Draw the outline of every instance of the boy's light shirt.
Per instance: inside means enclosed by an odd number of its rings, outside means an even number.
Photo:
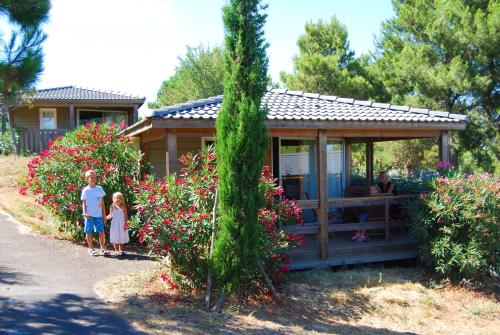
[[[86,214],[87,214],[93,217],[102,217],[102,209],[99,205],[100,200],[105,196],[105,193],[101,186],[97,185],[93,187],[86,186],[82,191],[81,198],[82,201],[86,201]]]

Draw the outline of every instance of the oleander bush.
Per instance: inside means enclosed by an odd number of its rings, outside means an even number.
[[[89,123],[65,134],[49,144],[49,149],[40,152],[38,156],[29,162],[25,188],[21,188],[20,193],[31,191],[36,197],[37,202],[49,208],[61,224],[61,228],[69,233],[75,238],[83,238],[83,222],[80,195],[82,189],[87,185],[84,176],[85,171],[92,169],[96,171],[97,184],[102,186],[106,193],[105,202],[107,209],[111,203],[112,193],[119,191],[123,193],[129,210],[129,216],[133,214],[133,208],[134,186],[141,177],[145,168],[141,158],[141,153],[132,147],[129,139],[119,134],[121,127],[116,125]],[[131,235],[135,236],[136,226],[130,226]]]
[[[140,238],[154,254],[167,260],[171,268],[171,279],[164,274],[162,279],[172,287],[178,287],[182,289],[200,289],[205,287],[210,263],[209,259],[210,239],[212,233],[215,192],[218,180],[215,157],[212,149],[208,149],[196,154],[189,154],[181,157],[182,168],[179,176],[169,176],[161,180],[155,180],[152,176],[140,181],[135,190],[137,199],[136,208],[138,214],[135,220],[143,224],[139,232]],[[260,184],[267,203],[259,212],[258,219],[260,230],[260,260],[265,270],[274,281],[279,281],[283,273],[288,271],[290,263],[287,253],[289,249],[302,243],[302,236],[286,234],[282,228],[286,224],[302,223],[301,210],[295,203],[284,198],[283,189],[275,184],[269,168],[265,167],[262,172]],[[256,273],[255,278],[261,281],[260,274]]]
[[[411,208],[413,220],[411,231],[412,236],[420,243],[423,259],[430,266],[440,275],[457,279],[468,278],[486,274],[498,274],[500,269],[500,178],[488,174],[466,175],[456,171],[452,171],[446,167],[444,172],[432,181],[430,193],[421,193],[420,198]]]

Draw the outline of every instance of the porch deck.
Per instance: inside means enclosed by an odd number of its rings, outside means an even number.
[[[357,242],[351,240],[352,233],[343,232],[339,233],[330,234],[329,238],[327,259],[320,259],[319,243],[317,235],[305,235],[305,245],[293,250],[290,255],[292,261],[290,269],[294,270],[320,268],[343,265],[367,263],[373,262],[417,258],[417,245],[410,240],[406,232],[396,232],[391,234],[391,238],[388,242],[384,236],[377,236],[370,234],[369,240],[364,242]]]
[[[308,224],[303,226],[295,225],[284,227],[288,233],[304,235],[304,245],[293,250],[290,254],[292,270],[319,268],[332,266],[417,258],[417,245],[409,239],[407,228],[409,224],[408,213],[391,214],[391,206],[402,205],[415,198],[415,195],[409,194],[407,195],[380,195],[372,196],[336,198],[327,200],[328,205],[344,213],[331,220],[324,209],[324,216],[325,220]],[[355,212],[360,213],[360,207],[370,213],[370,208],[377,208],[382,210],[382,215],[368,215],[368,222],[362,223],[357,222]],[[307,201],[298,201],[300,208],[312,210],[320,219],[320,210],[318,200],[309,200]],[[368,232],[369,240],[364,242],[351,241],[351,238],[356,231],[363,229]]]

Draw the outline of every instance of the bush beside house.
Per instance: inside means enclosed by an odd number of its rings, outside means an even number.
[[[61,223],[61,228],[68,232],[75,238],[83,238],[83,222],[80,197],[81,191],[86,185],[84,178],[85,171],[92,169],[96,171],[98,184],[102,186],[106,193],[105,202],[107,209],[111,203],[111,194],[118,191],[123,193],[130,209],[134,197],[133,188],[136,181],[141,177],[145,167],[141,159],[141,153],[133,148],[129,143],[129,139],[119,134],[121,127],[114,125],[89,123],[55,140],[50,146],[49,150],[43,151],[28,164],[27,188],[37,196],[37,202],[49,208]],[[26,192],[25,188],[20,192]]]
[[[441,275],[454,278],[467,278],[485,274],[500,274],[500,178],[488,174],[472,175],[467,176],[455,171],[448,171],[435,179],[431,184],[431,191],[427,194],[422,193],[419,201],[411,208],[413,221],[411,232],[414,237],[419,243],[425,262]]]
[[[137,201],[136,207],[138,224],[142,225],[139,238],[157,255],[169,259],[172,278],[163,278],[174,287],[200,289],[205,287],[210,263],[209,259],[210,241],[215,193],[218,180],[215,157],[212,150],[208,149],[196,155],[190,154],[183,156],[180,160],[182,164],[182,171],[179,177],[170,176],[162,180],[155,180],[151,177],[141,181],[136,189]],[[263,169],[260,182],[260,189],[265,199],[265,206],[259,210],[258,223],[261,227],[259,236],[260,258],[268,274],[277,282],[282,274],[288,271],[290,262],[286,254],[287,250],[301,243],[301,236],[286,234],[281,227],[287,224],[301,223],[301,211],[296,204],[283,198],[283,189],[275,184],[268,167]],[[257,271],[253,277],[258,281],[263,280]]]

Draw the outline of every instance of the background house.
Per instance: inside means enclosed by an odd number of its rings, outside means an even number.
[[[138,110],[145,101],[145,97],[132,96],[110,91],[106,91],[70,86],[61,87],[38,90],[35,94],[34,99],[28,104],[20,106],[11,111],[11,124],[17,131],[19,135],[18,145],[20,149],[35,152],[46,149],[48,141],[80,125],[90,122],[113,122],[120,123],[125,122],[128,127],[138,121]]]

